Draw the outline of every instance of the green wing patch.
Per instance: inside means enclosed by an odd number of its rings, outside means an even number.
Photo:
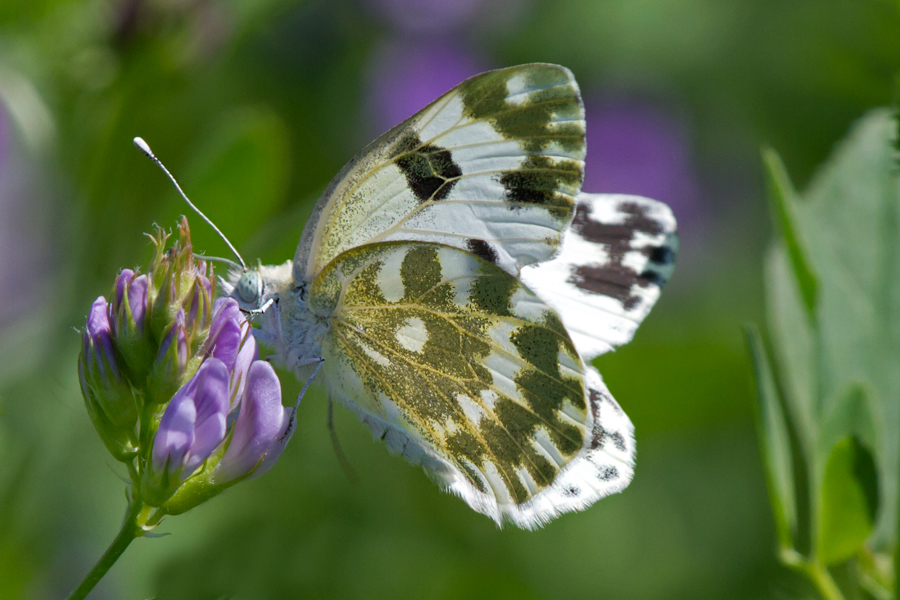
[[[356,410],[391,447],[416,463],[421,463],[448,486],[461,477],[479,493],[495,498],[498,503],[520,505],[551,484],[559,472],[584,446],[588,418],[581,361],[557,315],[512,276],[490,262],[463,251],[440,244],[397,242],[368,245],[350,250],[337,257],[312,284],[309,307],[319,318],[331,320],[322,345],[328,390]]]

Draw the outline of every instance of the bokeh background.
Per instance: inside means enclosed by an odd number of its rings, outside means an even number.
[[[353,485],[343,473],[329,441],[324,393],[315,389],[302,404],[297,432],[275,470],[161,526],[165,538],[136,540],[91,598],[500,598],[721,599],[813,597],[803,583],[777,564],[773,529],[753,425],[753,390],[740,324],[763,319],[761,256],[770,235],[759,158],[761,143],[778,149],[801,188],[838,139],[867,108],[895,103],[900,59],[900,3],[881,0],[5,0],[0,1],[0,598],[63,598],[98,558],[117,531],[125,506],[119,466],[107,455],[84,410],[75,372],[80,328],[93,298],[107,292],[118,269],[146,264],[152,251],[144,232],[173,225],[186,208],[160,172],[131,146],[132,136],[143,135],[192,196],[247,257],[278,263],[290,257],[315,198],[343,163],[372,139],[466,77],[490,68],[534,61],[557,62],[572,68],[583,90],[588,119],[587,191],[640,193],[670,203],[680,223],[683,250],[673,280],[631,344],[595,362],[637,427],[638,461],[635,480],[625,492],[533,532],[500,529],[430,483],[422,472],[389,455],[347,411],[336,409],[337,432],[360,481]],[[225,257],[228,249],[194,218],[195,248]],[[291,373],[282,373],[288,400],[300,390]]]

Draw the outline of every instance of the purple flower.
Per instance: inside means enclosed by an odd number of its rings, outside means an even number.
[[[157,510],[157,517],[185,512],[247,477],[262,474],[277,460],[288,438],[291,410],[281,406],[281,387],[272,367],[259,359],[258,347],[248,321],[233,298],[212,300],[215,288],[208,265],[193,258],[186,220],[182,222],[179,241],[170,249],[164,249],[168,235],[161,232],[155,239],[157,251],[147,275],[138,275],[128,268],[121,271],[113,287],[110,304],[101,296],[92,305],[84,334],[79,370],[86,406],[96,429],[115,458],[130,465],[134,497]]]
[[[228,448],[213,473],[216,483],[224,483],[246,476],[257,477],[268,471],[277,460],[289,438],[287,432],[290,422],[291,410],[282,406],[280,383],[271,365],[264,361],[254,361],[250,367],[239,413]]]
[[[280,455],[287,440],[291,411],[282,406],[280,383],[271,365],[258,359],[258,348],[247,320],[232,298],[216,300],[213,308],[208,337],[199,354],[203,362],[194,376],[177,391],[163,414],[153,445],[152,474],[142,489],[149,502],[164,506],[169,514],[180,513],[204,501],[230,485],[250,476],[257,476],[268,470]],[[236,411],[236,418],[228,418]]]
[[[250,325],[242,314],[236,301],[231,298],[221,298],[216,300],[213,310],[209,335],[205,344],[205,356],[211,356],[223,361],[229,369],[231,376],[229,386],[231,401],[229,406],[233,409],[243,393],[245,378],[252,362],[258,359],[258,347],[254,337],[250,334]]]
[[[176,393],[164,412],[153,444],[152,469],[161,475],[165,471],[178,483],[193,474],[225,437],[228,406],[228,369],[222,361],[212,358],[204,362],[193,377]]]
[[[610,99],[600,103],[587,101],[587,152],[583,190],[590,192],[635,194],[658,199],[670,205],[678,217],[680,226],[699,217],[699,186],[694,170],[687,128],[677,115],[648,103],[632,100]]]

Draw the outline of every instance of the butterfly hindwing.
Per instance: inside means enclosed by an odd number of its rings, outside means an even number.
[[[561,230],[570,222],[583,178],[585,148],[584,113],[577,85],[568,69],[550,64],[530,64],[484,73],[467,80],[371,144],[340,172],[320,199],[301,240],[294,263],[294,279],[310,281],[339,253],[369,243],[400,240],[434,242],[468,250],[514,274],[524,265],[549,258],[557,249]]]
[[[672,274],[678,249],[675,220],[669,208],[663,203],[638,196],[589,194],[578,194],[575,214],[571,227],[565,231],[559,253],[552,260],[525,267],[521,272],[521,279],[551,306],[557,310],[578,351],[587,360],[629,341],[658,298],[662,287]]]
[[[585,367],[556,313],[516,279],[492,263],[457,248],[432,243],[396,242],[355,247],[334,259],[310,287],[309,310],[331,322],[321,344],[329,393],[352,408],[390,448],[416,464],[422,464],[442,485],[464,498],[474,508],[500,522],[505,518],[523,527],[535,527],[561,512],[582,508],[597,498],[622,488],[630,480],[633,448],[630,423],[605,390],[597,372]]]

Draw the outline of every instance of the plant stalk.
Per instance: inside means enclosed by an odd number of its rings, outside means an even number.
[[[68,596],[68,600],[83,600],[93,589],[120,557],[133,540],[144,535],[144,531],[141,522],[144,511],[144,504],[136,498],[129,506],[121,529],[112,543],[103,555],[77,588]]]

